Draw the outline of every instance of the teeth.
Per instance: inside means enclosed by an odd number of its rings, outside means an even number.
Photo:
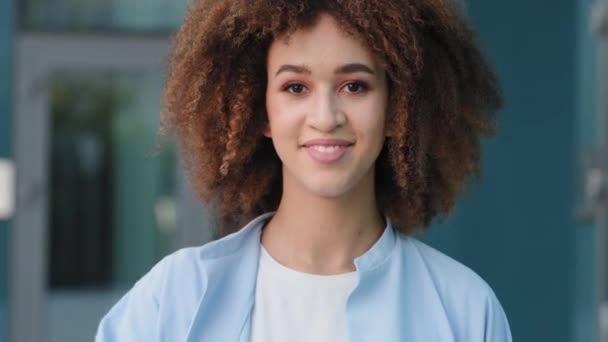
[[[330,153],[334,152],[340,148],[340,146],[320,146],[316,145],[318,146],[313,146],[314,149],[320,152],[325,153]]]

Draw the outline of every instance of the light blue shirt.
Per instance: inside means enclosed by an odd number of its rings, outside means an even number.
[[[366,253],[355,259],[358,283],[346,302],[349,340],[353,342],[397,341],[420,342],[508,342],[512,340],[505,313],[490,287],[477,275],[465,266],[417,240],[397,232],[389,221],[381,237]],[[257,218],[237,232],[199,247],[183,249],[163,259],[147,274],[108,312],[99,325],[96,342],[128,341],[205,342],[249,342],[260,248],[260,235],[262,226],[273,213],[268,213]]]

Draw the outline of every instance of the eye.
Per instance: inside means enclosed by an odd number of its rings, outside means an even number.
[[[287,85],[282,89],[285,91],[295,94],[301,94],[305,91],[305,87],[303,84],[297,83],[292,83]]]
[[[344,89],[348,91],[346,92],[353,93],[360,93],[365,91],[369,88],[365,82],[357,81],[353,81],[355,82],[349,82],[349,83],[345,85]]]

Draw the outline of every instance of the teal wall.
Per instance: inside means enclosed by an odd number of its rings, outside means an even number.
[[[479,273],[494,289],[508,315],[514,340],[520,342],[553,341],[572,341],[573,325],[575,244],[574,239],[576,224],[574,216],[577,108],[576,103],[577,82],[576,57],[577,4],[575,0],[536,1],[522,0],[467,0],[467,12],[478,32],[487,55],[496,67],[503,86],[506,107],[499,115],[497,136],[484,145],[484,173],[480,184],[469,192],[449,219],[432,228],[427,237],[429,243],[466,264]]]
[[[11,72],[13,35],[14,29],[13,0],[2,0],[0,3],[0,158],[4,158],[11,157],[11,111]],[[0,341],[6,341],[7,318],[6,314],[7,308],[8,242],[8,223],[0,220]]]

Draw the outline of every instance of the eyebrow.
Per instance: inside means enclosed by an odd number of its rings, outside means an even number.
[[[282,72],[292,72],[300,74],[311,74],[310,70],[307,66],[303,65],[282,65],[277,72],[276,71],[275,77],[279,75]]]
[[[340,74],[344,74],[360,72],[368,73],[372,75],[376,74],[373,69],[369,67],[364,64],[356,63],[350,63],[352,64],[347,64],[336,69],[334,73]]]
[[[375,76],[376,75],[375,71],[371,68],[364,64],[358,63],[351,63],[339,67],[335,69],[334,73],[339,74],[347,74],[351,73],[362,72],[370,74]],[[282,65],[276,73],[275,77],[279,75],[282,72],[288,72],[288,71],[301,74],[308,74],[308,75],[312,73],[309,68],[305,65],[290,65]]]

